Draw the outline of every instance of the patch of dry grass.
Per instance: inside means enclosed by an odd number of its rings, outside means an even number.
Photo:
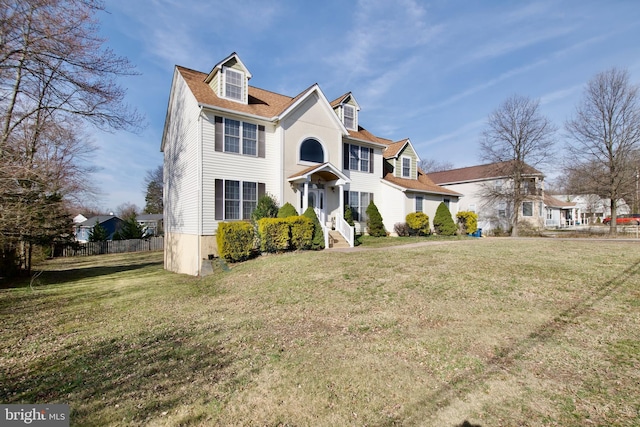
[[[34,290],[24,287],[0,291],[2,338],[0,345],[0,401],[7,403],[27,402],[70,403],[75,425],[461,425],[465,420],[481,426],[594,425],[640,425],[640,247],[636,243],[542,239],[473,239],[420,247],[379,249],[344,253],[327,251],[264,256],[232,267],[231,271],[200,279],[163,272],[160,254],[97,257],[49,262]]]

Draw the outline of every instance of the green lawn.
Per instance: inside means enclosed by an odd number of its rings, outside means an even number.
[[[466,422],[482,426],[640,426],[640,243],[621,241],[489,238],[445,241],[420,247],[394,247],[348,252],[310,252],[263,256],[202,279],[164,272],[161,253],[116,255],[47,261],[34,285],[0,290],[0,403],[69,403],[72,409],[72,425],[213,425],[298,426],[395,425],[458,426]]]

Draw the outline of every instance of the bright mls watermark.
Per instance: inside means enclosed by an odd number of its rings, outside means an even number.
[[[38,404],[0,404],[0,426],[23,426],[25,425],[43,427],[69,427],[70,424],[69,419],[69,405],[63,404],[52,404],[48,405]]]

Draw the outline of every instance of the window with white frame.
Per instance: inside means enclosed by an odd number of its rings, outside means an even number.
[[[528,217],[534,216],[533,215],[533,202],[523,202],[522,205],[522,212],[523,216]]]
[[[373,199],[373,194],[368,192],[346,191],[346,195],[345,200],[347,200],[350,207],[352,211],[354,221],[367,221],[366,210],[370,203]]]
[[[257,125],[226,118],[224,120],[224,151],[252,156],[257,156]]]
[[[411,159],[408,157],[403,157],[402,160],[402,177],[409,178],[411,175]]]
[[[245,182],[233,180],[224,180],[224,220],[247,220],[251,218],[251,214],[255,209],[257,205],[258,191],[256,182]]]
[[[347,129],[356,130],[355,108],[351,105],[347,104],[343,105],[343,122],[345,126]]]
[[[497,207],[498,215],[499,218],[506,218],[506,210],[507,206],[506,202],[499,202]]]
[[[348,146],[349,154],[349,158],[348,169],[357,171],[366,172],[371,172],[370,165],[370,159],[372,156],[372,148],[360,146],[356,145],[350,144]]]
[[[244,101],[244,74],[238,71],[227,67],[223,67],[223,72],[225,84],[224,85],[224,97],[235,100],[240,101]]]
[[[415,201],[415,211],[418,212],[423,212],[423,197],[419,196],[416,196]]]

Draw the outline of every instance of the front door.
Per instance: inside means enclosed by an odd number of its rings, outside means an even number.
[[[310,189],[308,197],[308,206],[313,208],[317,216],[320,223],[324,225],[326,221],[324,217],[324,198],[325,194],[323,189]]]

